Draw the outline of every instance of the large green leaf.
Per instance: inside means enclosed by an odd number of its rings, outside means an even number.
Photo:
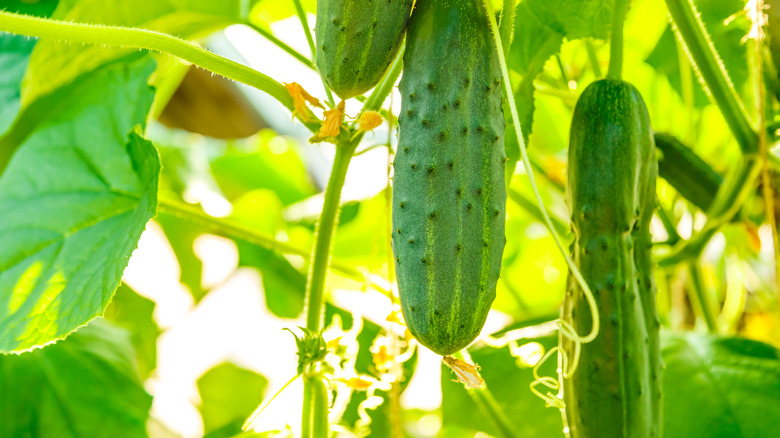
[[[769,345],[746,339],[700,335],[691,333],[672,333],[662,339],[663,356],[666,366],[664,373],[664,435],[677,438],[762,438],[776,436],[780,428],[780,351]]]
[[[145,81],[154,68],[154,62],[145,57],[131,63],[114,64],[96,72],[85,81],[69,90],[66,106],[39,121],[39,128],[19,148],[0,179],[0,346],[2,352],[26,350],[59,339],[103,312],[119,283],[121,275],[146,223],[155,213],[160,163],[154,146],[134,132],[127,134],[133,127],[143,122],[154,94]]]
[[[127,329],[131,334],[131,339],[137,353],[137,359],[139,371],[142,378],[148,378],[156,367],[157,347],[157,339],[161,332],[153,317],[155,306],[154,302],[138,294],[123,282],[117,290],[111,302],[105,312],[104,317],[121,327]]]
[[[0,137],[10,126],[21,108],[20,93],[21,82],[27,67],[29,58],[35,44],[36,40],[21,36],[0,32],[0,80]]]
[[[244,21],[252,1],[232,0],[211,1],[207,0],[61,0],[52,18],[68,21],[128,27],[141,27],[188,38],[197,37],[225,27],[231,24]],[[43,40],[36,47],[32,56],[28,73],[24,83],[22,102],[25,107],[43,96],[69,83],[79,76],[134,51],[129,49],[110,49],[106,47],[66,43],[50,40]]]
[[[2,7],[5,11],[46,17],[50,16],[57,6],[58,0],[4,0],[2,3]]]
[[[217,438],[230,437],[240,432],[242,424],[262,401],[264,392],[268,382],[266,378],[254,372],[239,367],[231,363],[223,363],[206,372],[197,382],[198,388],[201,398],[200,410],[203,418],[205,436],[209,438]]]
[[[0,356],[0,436],[19,438],[47,437],[68,438],[125,438],[146,437],[146,422],[152,399],[144,390],[135,367],[135,359],[129,333],[99,319],[80,329],[66,340],[42,349],[20,355]]]

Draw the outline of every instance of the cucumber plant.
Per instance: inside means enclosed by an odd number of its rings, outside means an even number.
[[[770,150],[779,104],[763,87],[776,67],[761,60],[768,46],[761,42],[763,1],[747,1],[754,40],[721,62],[692,0],[665,0],[685,50],[677,58],[681,101],[662,107],[677,120],[700,120],[711,134],[697,138],[698,125],[682,130],[652,112],[654,121],[677,137],[652,132],[647,109],[637,89],[654,89],[664,99],[674,86],[662,42],[634,85],[622,80],[623,21],[629,1],[575,3],[565,0],[417,0],[353,0],[318,0],[315,42],[307,18],[311,5],[229,0],[208,6],[189,0],[170,2],[188,17],[181,22],[146,0],[127,10],[121,0],[13,1],[0,14],[0,62],[4,67],[0,95],[0,213],[0,281],[0,352],[23,353],[2,357],[0,403],[14,411],[0,425],[0,436],[66,422],[76,431],[96,437],[78,411],[100,412],[93,406],[70,409],[69,404],[84,402],[75,386],[57,400],[72,418],[29,406],[28,387],[48,389],[55,380],[29,363],[41,361],[68,378],[76,367],[89,385],[106,383],[72,351],[99,351],[100,368],[127,377],[132,354],[107,341],[92,343],[107,328],[89,321],[98,314],[131,325],[128,309],[151,309],[128,298],[128,288],[105,310],[146,221],[158,211],[194,226],[181,235],[163,226],[185,271],[196,234],[207,232],[238,240],[241,263],[250,259],[263,271],[264,293],[279,302],[301,298],[291,316],[303,311],[298,363],[283,378],[303,382],[300,437],[407,435],[401,399],[420,344],[435,352],[470,389],[462,395],[487,416],[465,415],[445,374],[441,435],[482,432],[498,436],[649,437],[669,436],[698,437],[712,418],[724,417],[724,436],[741,423],[745,406],[729,405],[735,412],[707,412],[702,423],[680,413],[688,400],[677,398],[663,414],[655,279],[659,279],[661,322],[681,329],[697,318],[712,332],[769,326],[765,291],[732,287],[743,265],[751,265],[750,279],[765,271],[766,252],[712,274],[696,258],[717,230],[732,244],[735,225],[750,235],[736,257],[757,253],[774,224]],[[285,242],[254,228],[183,204],[185,184],[171,172],[161,174],[165,195],[157,196],[161,168],[175,169],[178,159],[157,151],[145,126],[160,116],[189,66],[134,49],[163,52],[265,92],[282,106],[262,105],[264,111],[288,111],[335,154],[317,224],[285,218]],[[275,79],[186,41],[230,23],[244,23],[322,77],[327,107],[300,85],[294,69]],[[339,220],[341,193],[353,155],[386,146],[387,189],[373,206]],[[542,188],[556,208],[563,208],[564,187],[557,167],[546,162],[563,137],[565,117],[533,117],[537,107],[557,116],[573,110],[569,149],[568,198],[575,242],[566,251],[543,204]],[[303,171],[299,188],[288,163],[252,153],[252,162],[286,175],[271,184],[254,174],[247,185],[229,183],[230,200],[261,188],[267,198],[298,202],[317,192]],[[141,381],[122,379],[102,401],[112,431],[131,421],[135,435],[143,436],[150,402]],[[327,294],[330,267],[338,275],[385,294],[393,304],[382,322],[354,314],[348,330],[340,294]],[[748,372],[749,410],[780,414],[775,378],[762,371],[780,369],[773,350],[754,347],[762,363]],[[570,271],[567,287],[540,273],[528,257],[553,242],[526,242],[530,223],[526,211],[546,224]],[[516,169],[505,169],[505,109],[511,117],[509,156],[522,162],[538,206],[507,210],[505,185]],[[313,56],[303,56],[267,29],[265,17],[295,8]],[[729,80],[726,70],[750,50],[757,118],[751,123],[739,98],[745,79]],[[338,253],[358,236],[384,236],[374,256],[330,260],[338,229],[347,231]],[[706,368],[713,357],[694,334],[683,343],[703,355],[693,368],[671,353],[673,394],[684,393],[687,370]],[[683,53],[690,57],[727,122],[720,128],[693,98],[691,71]],[[742,159],[734,171],[718,153],[699,159],[718,130],[730,129]],[[241,436],[237,426],[249,411],[225,415],[231,423],[219,428],[207,412],[214,394],[201,393],[205,435]],[[511,316],[518,327],[483,337],[466,351],[482,329],[491,305]],[[608,79],[600,80],[601,43],[584,40],[591,69],[576,51],[580,38],[607,38],[612,31]],[[528,328],[528,318],[550,313],[534,300],[551,296],[550,308],[557,307],[556,292],[564,296],[559,319]],[[682,272],[690,272],[696,303],[668,299]],[[707,223],[688,238],[681,228],[681,214],[705,212]],[[657,202],[669,239],[655,243],[656,266],[650,226]],[[726,339],[716,361],[738,363],[740,340]],[[533,357],[518,341],[542,330],[559,337],[539,338]],[[727,283],[723,311],[707,289],[711,281]],[[372,130],[386,121],[389,128],[379,144],[367,145]],[[648,0],[640,8],[666,27],[666,17]],[[385,102],[401,75],[399,112]],[[120,408],[128,385],[139,398],[132,411]],[[558,376],[541,375],[542,364],[556,356]],[[273,396],[244,425],[256,428]],[[755,436],[772,436],[777,427],[750,427]],[[526,390],[530,390],[563,413],[546,410]],[[244,257],[251,244],[264,247],[263,256]],[[376,276],[392,282],[396,272],[400,298]],[[753,183],[762,166],[762,204]],[[533,172],[542,172],[550,183],[537,188]],[[506,236],[512,240],[513,253],[502,258]],[[495,301],[499,276],[508,293]],[[511,190],[520,194],[525,180],[516,177]],[[83,336],[63,337],[89,322]],[[246,404],[257,405],[262,389],[256,389]],[[663,152],[660,172],[656,169],[655,146]],[[500,30],[493,7],[503,2]],[[524,138],[537,145],[529,161]],[[655,188],[656,172],[670,184]],[[390,161],[394,157],[395,175],[390,192]],[[101,280],[86,288],[85,274]],[[283,149],[275,136],[272,156]],[[7,32],[39,38],[37,42]]]
[[[392,238],[402,311],[409,330],[425,346],[445,357],[465,347],[479,334],[495,296],[505,238],[504,231],[506,194],[504,180],[504,124],[499,64],[484,6],[478,1],[419,1],[409,26],[401,87],[402,105],[399,121],[400,132],[393,179]]]

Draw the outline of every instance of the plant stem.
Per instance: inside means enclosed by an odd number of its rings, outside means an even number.
[[[747,118],[745,110],[707,33],[691,0],[665,0],[677,31],[685,45],[689,56],[697,68],[726,122],[736,139],[743,153],[750,154],[758,152],[758,140],[757,135]]]
[[[618,80],[622,78],[623,52],[623,31],[625,18],[630,0],[615,0],[613,14],[612,25],[612,32],[610,46],[610,58],[607,76],[609,78]]]
[[[312,61],[279,39],[268,30],[251,23],[245,23],[258,33],[296,59],[306,66],[316,71],[316,67]]]
[[[150,50],[172,55],[219,75],[251,86],[267,93],[291,111],[293,110],[292,98],[283,85],[271,78],[251,68],[215,54],[192,43],[171,35],[149,30],[67,22],[0,11],[0,31],[8,32],[31,37],[48,38],[75,43]]]
[[[313,332],[321,332],[324,306],[324,294],[332,240],[334,236],[340,208],[341,191],[344,183],[348,167],[358,141],[353,141],[347,144],[336,145],[336,153],[330,178],[325,191],[323,208],[315,232],[315,242],[311,257],[312,261],[308,277],[306,297],[306,327]]]
[[[198,224],[218,235],[225,237],[242,240],[255,245],[263,247],[282,254],[292,254],[300,256],[308,260],[311,255],[310,251],[293,246],[257,231],[252,228],[225,218],[216,218],[188,205],[167,199],[160,198],[158,202],[158,209],[160,213],[166,214]],[[341,263],[330,263],[334,269],[349,277],[360,281],[364,281],[364,276],[352,266]]]
[[[388,71],[384,76],[380,82],[375,88],[364,104],[363,110],[378,111],[383,104],[385,99],[391,92],[397,80],[401,73],[403,65],[403,59],[405,51],[405,45],[400,49]]]
[[[696,261],[690,263],[689,268],[689,272],[691,283],[691,288],[693,293],[688,295],[696,309],[699,311],[705,322],[709,332],[714,334],[718,332],[717,321],[710,298],[702,278],[701,268]]]
[[[304,376],[303,383],[303,391],[304,389],[303,400],[301,434],[302,438],[311,438],[312,436],[311,432],[312,426],[312,390],[313,390],[310,378]]]
[[[316,63],[316,48],[306,14],[301,2],[301,0],[293,0],[298,18],[303,28],[310,50],[312,63]],[[329,103],[331,108],[335,107],[334,99],[332,94],[324,79],[321,76],[322,83]]]
[[[507,190],[508,198],[520,207],[526,211],[537,220],[544,223],[544,218],[538,206],[514,188],[510,187]],[[551,215],[550,217],[555,228],[561,235],[565,235],[569,234],[569,223],[554,215]]]
[[[320,375],[311,379],[310,383],[313,401],[312,424],[312,438],[329,438],[328,399],[328,390],[326,384]]]
[[[600,78],[603,76],[595,48],[593,44],[593,38],[584,38],[583,40],[585,45],[591,67],[596,78]]]

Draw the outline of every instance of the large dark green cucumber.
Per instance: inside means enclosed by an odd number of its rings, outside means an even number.
[[[409,28],[401,83],[402,107],[399,119],[400,133],[393,178],[393,245],[402,309],[407,326],[420,343],[437,353],[447,355],[466,347],[480,332],[494,298],[505,240],[504,230],[506,195],[504,180],[505,155],[503,141],[505,125],[502,108],[500,69],[482,0],[418,0]]]
[[[646,107],[637,90],[626,82],[608,79],[595,82],[584,91],[575,108],[571,128],[569,149],[568,196],[574,233],[573,258],[592,290],[597,303],[601,324],[600,334],[593,342],[582,345],[578,369],[572,377],[564,380],[564,400],[572,438],[643,438],[660,436],[661,395],[659,338],[652,273],[650,222],[656,203],[655,186],[657,171],[654,140]],[[584,295],[575,281],[570,281],[561,316],[581,334],[589,333],[592,323],[590,310]],[[575,353],[574,343],[563,337],[562,344],[570,359]]]
[[[317,19],[315,29],[317,44],[316,63],[321,74],[330,88],[343,99],[362,94],[375,86],[388,68],[400,48],[410,16],[413,0],[318,0],[317,5]]]

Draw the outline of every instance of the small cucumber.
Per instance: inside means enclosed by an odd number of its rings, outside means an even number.
[[[654,141],[646,106],[637,90],[626,82],[608,79],[595,82],[585,90],[576,105],[571,126],[569,150],[568,195],[574,233],[573,258],[592,290],[597,303],[601,324],[600,333],[593,342],[582,345],[578,368],[573,376],[564,380],[564,397],[571,438],[644,438],[660,436],[661,395],[660,378],[659,326],[655,313],[655,295],[652,273],[650,222],[656,203],[655,185],[657,172]],[[592,323],[589,305],[576,281],[570,281],[561,316],[580,333],[589,333]],[[564,337],[561,342],[569,358],[575,357],[575,344]]]
[[[317,4],[317,19],[315,29],[317,44],[316,64],[327,84],[342,99],[350,98],[364,93],[375,86],[388,68],[400,48],[410,16],[413,0],[319,0]]]
[[[495,296],[505,238],[504,231],[506,195],[504,173],[506,159],[503,141],[505,125],[502,108],[501,75],[487,16],[481,1],[443,0],[419,0],[408,29],[403,75],[400,85],[402,101],[398,150],[395,158],[393,183],[392,236],[401,304],[407,326],[420,343],[438,354],[449,355],[467,346],[479,334]]]

